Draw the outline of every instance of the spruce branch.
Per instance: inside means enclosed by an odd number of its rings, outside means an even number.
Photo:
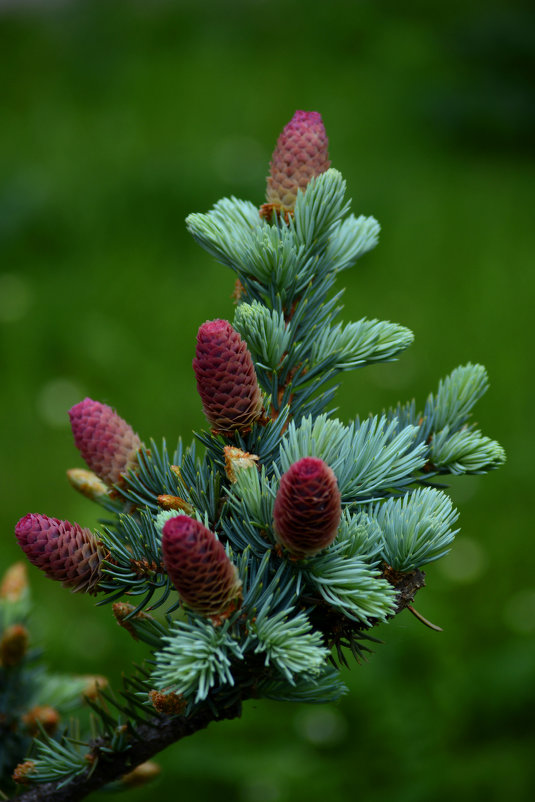
[[[33,725],[42,732],[29,759],[15,770],[16,781],[33,785],[20,800],[76,800],[110,783],[116,789],[122,776],[163,749],[215,721],[239,716],[242,702],[253,697],[316,703],[338,700],[346,691],[338,667],[365,660],[378,640],[373,630],[407,608],[427,626],[438,629],[413,608],[414,596],[426,584],[422,567],[446,554],[454,541],[457,512],[434,478],[444,474],[483,473],[501,465],[506,457],[501,446],[475,429],[471,417],[474,406],[489,386],[485,368],[470,363],[453,370],[428,397],[421,413],[413,400],[381,414],[341,421],[330,410],[341,372],[395,359],[413,340],[412,332],[397,323],[366,318],[345,324],[339,320],[343,291],[335,286],[340,273],[378,243],[379,225],[373,217],[350,215],[344,178],[329,162],[325,129],[319,113],[298,111],[279,136],[267,182],[267,202],[260,207],[233,197],[220,200],[210,212],[190,214],[185,223],[196,241],[237,276],[235,321],[209,320],[199,326],[193,370],[208,428],[195,433],[191,445],[170,452],[165,441],[145,447],[132,427],[109,406],[86,398],[70,410],[74,441],[88,467],[69,470],[70,484],[108,511],[96,532],[41,514],[28,514],[17,523],[16,536],[31,562],[72,589],[98,595],[97,605],[110,604],[119,627],[147,647],[147,662],[126,678],[119,694],[101,686],[87,701],[94,713],[91,736],[81,737],[76,727],[63,733],[46,731],[54,717],[34,714]],[[0,681],[24,692],[27,675],[14,672],[26,649],[20,622],[8,617],[0,621]],[[50,698],[68,699],[69,680],[60,680],[47,683]],[[6,714],[0,692],[0,726]]]
[[[64,778],[37,784],[15,798],[21,802],[77,802],[93,792],[128,773],[170,745],[207,727],[213,721],[228,720],[241,716],[241,700],[240,698],[231,705],[216,710],[206,705],[189,716],[155,717],[149,723],[139,725],[130,739],[127,750],[108,752],[108,739],[102,736],[90,742],[84,757],[87,766],[66,783]],[[34,765],[29,767],[27,780],[31,781]]]

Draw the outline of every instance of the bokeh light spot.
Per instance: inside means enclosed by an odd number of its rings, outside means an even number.
[[[328,707],[300,711],[295,718],[295,727],[299,734],[306,740],[315,745],[328,746],[336,745],[343,741],[347,730],[347,724],[341,713],[338,710]]]
[[[246,783],[242,787],[242,791],[241,796],[244,802],[276,802],[281,796],[281,791],[279,786],[274,779],[265,777],[258,777]]]
[[[68,411],[72,406],[82,400],[85,394],[79,386],[70,380],[65,378],[56,378],[44,384],[38,394],[36,401],[37,411],[42,420],[51,427],[61,428],[70,426]]]
[[[439,561],[438,568],[445,577],[455,582],[462,583],[469,583],[474,581],[480,577],[486,569],[488,563],[488,559],[486,554],[482,547],[475,541],[469,538],[462,537],[457,541],[455,541],[452,551],[445,557]]]

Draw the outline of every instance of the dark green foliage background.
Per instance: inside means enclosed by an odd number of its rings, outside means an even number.
[[[204,424],[191,367],[196,329],[206,319],[231,316],[233,276],[190,241],[183,222],[187,212],[207,210],[222,195],[233,194],[262,202],[268,161],[278,133],[297,108],[322,111],[330,139],[332,162],[346,177],[355,212],[376,215],[384,229],[379,247],[342,278],[347,286],[345,320],[377,316],[412,328],[417,341],[398,363],[347,374],[339,398],[340,416],[347,419],[415,396],[420,402],[454,366],[475,360],[488,366],[492,388],[477,409],[478,424],[508,450],[508,465],[494,475],[455,480],[452,494],[460,507],[462,532],[451,556],[428,569],[428,588],[417,597],[417,608],[446,630],[441,635],[425,629],[406,612],[379,632],[385,641],[368,664],[346,673],[352,693],[336,708],[247,703],[241,721],[216,725],[163,755],[164,773],[152,792],[162,798],[214,799],[214,793],[245,802],[344,800],[354,795],[371,802],[533,799],[535,619],[532,530],[533,435],[532,392],[534,105],[528,89],[534,49],[534,18],[519,3],[457,2],[442,4],[330,0],[330,4],[276,0],[29,3],[0,1],[0,154],[1,566],[21,557],[12,534],[15,521],[30,510],[94,525],[98,513],[66,484],[64,469],[81,464],[72,443],[65,410],[86,395],[112,404],[145,438],[166,436],[170,442]],[[78,673],[106,673],[117,684],[121,670],[144,653],[114,624],[109,608],[96,609],[90,599],[70,595],[32,570],[35,640],[46,645],[50,666]],[[130,793],[132,802],[148,798],[144,789]]]

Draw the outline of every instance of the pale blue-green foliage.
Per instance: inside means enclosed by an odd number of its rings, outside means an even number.
[[[393,568],[400,571],[410,571],[438,559],[447,553],[457,531],[451,528],[459,516],[450,499],[444,492],[431,488],[420,488],[400,499],[389,499],[378,505],[373,511],[383,535],[382,558]]]
[[[437,392],[428,396],[424,412],[418,411],[414,400],[404,405],[400,404],[388,412],[388,420],[397,420],[398,431],[409,425],[418,425],[417,440],[429,444],[428,457],[433,470],[443,473],[483,473],[498,467],[504,463],[506,457],[503,448],[495,441],[474,430],[468,422],[474,406],[488,388],[487,374],[484,366],[469,364],[457,368],[449,375],[440,381]]]
[[[324,258],[326,263],[333,269],[339,272],[352,266],[357,259],[376,246],[379,238],[380,226],[375,218],[361,215],[357,219],[352,213],[340,224],[332,234],[326,249]]]
[[[197,213],[189,215],[186,222],[189,230],[197,241],[220,261],[232,268],[243,282],[249,295],[251,294],[251,277],[266,287],[271,287],[283,297],[302,291],[314,273],[316,258],[312,255],[307,256],[305,245],[297,242],[294,230],[288,226],[273,226],[260,219],[258,210],[254,208],[254,218],[250,215],[251,204],[233,198],[220,200],[208,214]]]
[[[393,488],[402,488],[414,481],[414,472],[422,468],[426,460],[427,446],[423,443],[416,443],[417,427],[410,425],[398,432],[396,420],[388,421],[387,416],[375,416],[361,422],[357,420],[345,427],[338,419],[330,419],[325,415],[320,415],[314,420],[310,417],[305,418],[298,427],[291,421],[280,448],[280,468],[285,473],[294,462],[305,456],[316,456],[322,458],[336,474],[343,501],[351,502],[363,502],[383,495]]]
[[[240,471],[237,476],[237,480],[228,490],[228,499],[231,516],[222,519],[223,530],[234,547],[241,550],[250,547],[257,556],[262,556],[265,552],[273,547],[272,528],[273,510],[278,482],[276,478],[268,478],[265,465],[259,473],[256,468]]]
[[[450,429],[447,425],[442,431],[433,435],[430,445],[430,460],[439,471],[444,470],[452,474],[473,473],[484,473],[501,465],[505,462],[505,452],[500,444],[476,431],[466,428],[450,434]]]
[[[258,211],[251,203],[232,198],[220,200],[207,214],[196,213],[189,215],[186,222],[190,232],[200,244],[220,261],[234,269],[242,281],[251,300],[273,301],[276,297],[287,300],[302,292],[313,277],[346,268],[377,243],[379,226],[373,218],[351,217],[342,222],[349,209],[349,203],[345,201],[345,182],[338,170],[330,169],[309,182],[305,193],[298,192],[294,213],[287,224],[272,224],[260,219]],[[263,295],[254,282],[259,282],[271,292]]]
[[[436,395],[430,394],[427,400],[424,415],[424,427],[431,432],[439,432],[448,425],[453,432],[461,428],[468,420],[474,406],[488,388],[488,379],[486,370],[482,365],[469,363],[455,369],[446,377],[440,381]]]
[[[317,675],[321,672],[329,655],[329,650],[324,646],[321,633],[314,631],[306,615],[302,612],[295,615],[293,610],[282,610],[272,616],[268,614],[268,605],[265,605],[260,613],[250,625],[250,631],[259,639],[254,652],[265,653],[265,666],[274,665],[284,676],[289,683],[294,684],[294,675],[299,674]]]
[[[340,322],[333,326],[325,326],[314,341],[311,351],[310,358],[312,364],[318,364],[335,354],[335,361],[333,366],[339,370],[347,370],[360,367],[367,364],[391,360],[413,342],[414,336],[410,330],[400,325],[385,321],[363,319],[343,326]]]
[[[371,567],[375,567],[379,562],[383,543],[382,532],[375,517],[369,514],[366,510],[360,509],[355,513],[351,512],[350,508],[346,507],[342,512],[339,528],[336,538],[337,542],[351,541],[353,550]]]
[[[237,475],[237,480],[233,485],[228,497],[230,504],[239,510],[239,500],[242,500],[244,505],[243,509],[251,520],[262,526],[270,526],[273,518],[273,509],[276,493],[277,484],[276,480],[267,478],[265,465],[260,472],[254,467],[248,470],[240,471]]]
[[[366,625],[371,625],[374,618],[382,622],[395,611],[395,590],[388,582],[380,577],[380,571],[371,568],[361,555],[361,538],[357,532],[356,536],[334,541],[329,548],[307,561],[303,569],[311,586],[326,602],[348,618]]]
[[[214,627],[212,623],[196,616],[189,621],[174,621],[169,635],[164,638],[166,645],[159,651],[155,653],[156,666],[153,672],[155,687],[175,692],[189,699],[193,698],[196,703],[206,698],[211,688],[217,685],[234,685],[234,679],[230,668],[232,661],[243,659],[243,647],[230,635],[228,622],[219,627]]]
[[[296,242],[306,248],[308,252],[318,253],[326,247],[330,237],[334,232],[340,221],[349,211],[350,201],[345,202],[346,183],[341,174],[338,170],[332,168],[310,180],[305,192],[298,190],[294,213],[294,217],[290,219],[290,226],[294,229]]]
[[[218,260],[234,269],[239,269],[237,263],[237,256],[240,252],[238,243],[244,240],[249,242],[253,241],[261,224],[257,208],[250,202],[231,197],[222,199],[216,203],[210,213],[192,213],[185,219],[188,229],[196,241],[200,244]]]
[[[283,313],[275,310],[271,311],[265,306],[254,300],[253,304],[243,303],[239,305],[236,311],[233,326],[246,340],[254,361],[269,369],[273,370],[279,367],[283,356],[287,350],[290,342],[291,334],[287,327]]]

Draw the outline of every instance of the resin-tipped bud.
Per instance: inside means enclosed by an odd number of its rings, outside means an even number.
[[[92,471],[81,468],[73,468],[67,470],[66,474],[69,482],[73,488],[91,501],[100,502],[109,497],[109,489],[106,483],[101,479]]]
[[[241,585],[236,568],[229,559],[223,546],[211,531],[198,521],[185,515],[180,515],[167,521],[163,528],[162,547],[164,562],[168,575],[184,603],[193,610],[207,617],[223,616],[237,604],[241,595]]]
[[[13,667],[20,663],[27,651],[29,640],[29,634],[27,629],[21,624],[14,624],[6,628],[0,640],[0,666],[7,667]]]
[[[28,586],[26,565],[21,562],[17,562],[9,567],[3,576],[0,585],[0,598],[12,603],[18,602],[28,595]]]
[[[35,764],[32,760],[27,760],[18,764],[12,774],[12,779],[18,784],[28,784],[31,782],[32,776],[35,770]]]
[[[310,180],[326,171],[330,166],[328,155],[328,141],[321,115],[317,112],[309,112],[298,110],[279,136],[271,161],[266,193],[267,202],[260,210],[260,215],[270,220],[273,211],[286,216],[294,209],[298,190],[305,190]]]
[[[151,690],[148,695],[151,702],[154,707],[159,713],[167,715],[179,715],[183,714],[187,706],[187,701],[180,695],[174,692],[164,692],[156,690]]]
[[[122,776],[120,781],[122,786],[126,788],[134,788],[143,786],[152,781],[160,774],[161,770],[160,766],[156,763],[152,761],[146,761],[136,767],[130,772]]]
[[[32,564],[44,571],[47,576],[76,591],[94,593],[100,578],[100,567],[105,555],[99,541],[88,528],[82,528],[78,524],[60,520],[39,514],[28,514],[17,522],[15,533],[19,544]]]
[[[137,453],[142,444],[139,437],[128,424],[108,405],[87,398],[71,408],[69,414],[75,443],[88,467],[109,486],[118,483],[124,474],[137,465]]]
[[[282,475],[274,506],[275,535],[279,543],[292,555],[299,558],[311,556],[325,549],[332,543],[336,536],[341,516],[341,497],[336,477],[331,468],[321,459],[314,457],[304,457],[291,465],[289,469]]]
[[[204,322],[198,331],[196,353],[193,364],[204,412],[213,429],[228,434],[234,431],[245,432],[262,414],[262,399],[252,359],[246,344],[228,321],[220,319]]]
[[[223,450],[225,459],[225,470],[227,477],[231,483],[237,482],[237,476],[241,471],[255,468],[259,458],[257,455],[251,454],[233,446],[225,446]]]
[[[56,730],[60,720],[59,713],[52,707],[48,705],[36,705],[22,716],[22,720],[27,729],[28,733],[33,737],[37,736],[42,729],[49,735],[53,735]]]
[[[106,689],[109,684],[109,682],[107,678],[101,675],[85,675],[80,678],[85,681],[85,686],[82,692],[82,699],[97,700],[102,690]]]

